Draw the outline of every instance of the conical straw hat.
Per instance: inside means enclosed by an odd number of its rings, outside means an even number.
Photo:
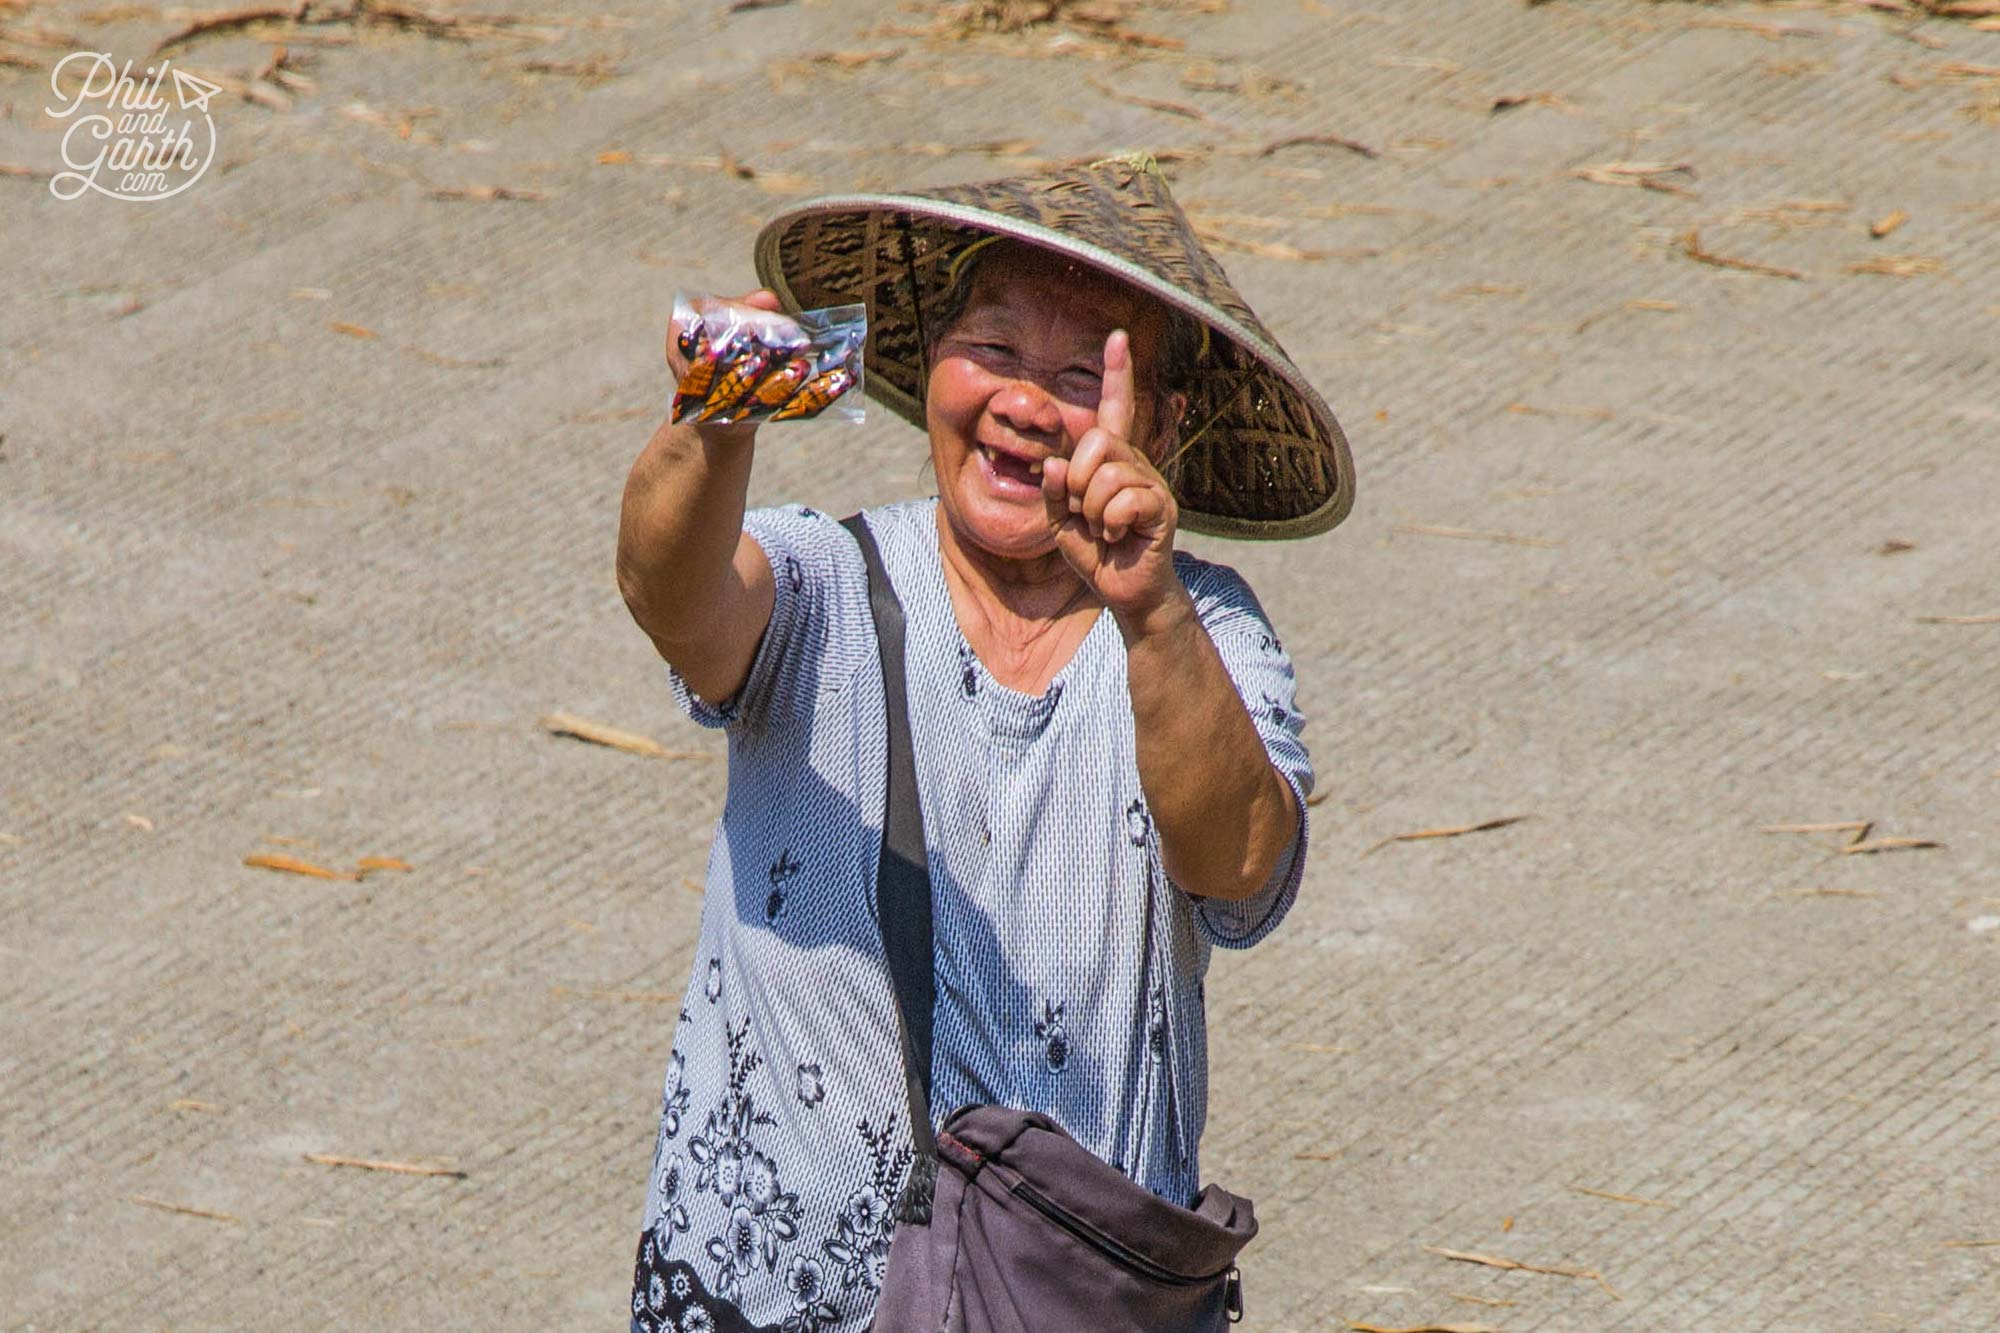
[[[1324,532],[1346,516],[1353,503],[1354,475],[1346,440],[1330,409],[1242,299],[1173,199],[1151,156],[1133,155],[1053,172],[907,194],[831,196],[808,201],[772,220],[756,239],[758,277],[794,310],[863,302],[870,318],[865,363],[867,391],[914,425],[925,426],[924,321],[937,313],[970,247],[997,236],[1013,237],[1090,264],[1195,317],[1206,331],[1177,450],[1162,467],[1180,506],[1182,528],[1233,538],[1296,538]]]

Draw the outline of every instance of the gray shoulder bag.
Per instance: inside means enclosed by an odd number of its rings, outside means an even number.
[[[931,891],[907,709],[903,612],[864,519],[858,514],[843,520],[865,556],[883,674],[890,746],[885,825],[877,888],[877,912],[896,1001],[915,1158],[903,1196],[872,1329],[877,1333],[937,1330],[941,1333],[1210,1333],[1242,1318],[1240,1279],[1233,1260],[1258,1230],[1250,1202],[1209,1184],[1189,1210],[1157,1196],[1081,1146],[1047,1115],[992,1105],[959,1108],[934,1136],[929,1109],[934,988]]]

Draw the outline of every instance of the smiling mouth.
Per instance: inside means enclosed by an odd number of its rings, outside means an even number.
[[[977,449],[995,475],[1021,485],[1039,488],[1045,460],[1039,458],[1031,460],[981,443]]]

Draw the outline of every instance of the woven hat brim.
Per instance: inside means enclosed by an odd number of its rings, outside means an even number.
[[[1222,419],[1249,395],[1259,407],[1271,405],[1258,394],[1287,396],[1282,415],[1295,420],[1305,416],[1317,425],[1313,462],[1321,478],[1314,502],[1285,513],[1245,513],[1240,505],[1207,506],[1175,484],[1182,528],[1215,536],[1259,540],[1302,538],[1330,530],[1351,512],[1355,491],[1354,470],[1346,439],[1331,409],[1284,352],[1222,307],[1122,256],[1058,230],[1002,213],[917,195],[859,194],[817,198],[776,217],[760,232],[754,248],[758,278],[792,310],[848,301],[867,303],[871,324],[865,392],[923,430],[925,407],[918,395],[922,381],[878,363],[873,330],[879,319],[875,289],[833,292],[796,282],[781,253],[794,228],[814,218],[826,223],[847,219],[864,228],[870,215],[898,214],[986,234],[1014,238],[1097,268],[1203,323],[1210,331],[1211,356],[1237,362],[1238,386],[1216,397],[1232,399],[1212,408],[1209,421],[1195,421],[1192,429],[1209,431],[1208,449],[1227,450],[1234,446],[1232,422]],[[1234,353],[1225,357],[1218,338]]]

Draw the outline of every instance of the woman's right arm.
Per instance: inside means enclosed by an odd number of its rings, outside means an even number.
[[[742,527],[756,426],[703,426],[663,423],[634,463],[624,491],[616,566],[619,589],[634,619],[695,693],[712,704],[726,703],[743,686],[773,612],[775,590],[768,558]],[[687,371],[676,344],[677,329],[669,327],[666,356],[677,380]],[[743,303],[778,310],[776,295],[762,290],[742,299]]]

